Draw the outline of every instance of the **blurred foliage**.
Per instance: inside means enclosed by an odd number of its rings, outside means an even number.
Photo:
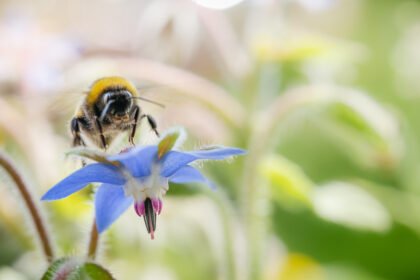
[[[142,222],[129,210],[102,237],[100,263],[118,279],[337,279],[412,280],[420,278],[420,126],[418,121],[420,82],[417,76],[420,70],[420,1],[409,0],[245,0],[226,10],[207,9],[189,0],[129,1],[51,1],[1,1],[0,9],[0,145],[18,164],[37,196],[81,165],[80,160],[64,156],[71,144],[68,125],[82,92],[97,78],[107,75],[121,75],[140,85],[157,85],[154,89],[143,92],[145,96],[165,104],[163,110],[141,101],[142,110],[155,116],[161,132],[174,125],[184,126],[190,137],[181,150],[216,144],[236,146],[249,150],[249,155],[219,164],[207,163],[203,172],[219,187],[215,192],[198,185],[170,185],[153,243],[148,239]],[[38,279],[48,267],[40,258],[21,202],[6,176],[0,175],[0,279]],[[60,255],[83,256],[92,216],[91,199],[95,186],[60,202],[43,204]],[[136,138],[138,143],[153,143],[156,138],[143,123]],[[126,137],[122,137],[108,152],[116,152],[128,145]],[[68,155],[81,152],[73,149]]]

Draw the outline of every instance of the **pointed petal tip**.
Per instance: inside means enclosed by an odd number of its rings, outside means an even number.
[[[70,195],[71,194],[67,195],[59,195],[52,193],[50,190],[48,191],[42,196],[40,200],[43,201],[52,201],[59,200],[66,197]]]
[[[102,184],[98,189],[95,196],[95,213],[98,232],[104,231],[110,227],[133,203],[133,200],[131,196],[129,197],[125,196],[122,186],[118,185],[106,184]]]
[[[248,154],[248,151],[240,148],[232,147],[233,148],[225,147],[227,148],[223,148],[229,153],[227,153],[228,157],[230,153],[230,156],[236,156],[241,155]]]
[[[240,148],[232,147],[217,147],[219,148],[210,149],[206,149],[204,148],[196,151],[188,152],[196,157],[196,159],[202,159],[221,160],[226,159],[226,158],[245,154],[249,153],[245,150]]]
[[[96,225],[98,233],[99,234],[100,234],[107,228],[105,228],[98,224],[98,221],[96,221]]]
[[[210,187],[212,190],[216,190],[217,188],[217,187],[212,181],[208,180],[207,181],[206,183],[210,186]]]
[[[238,149],[238,153],[241,154],[248,154],[248,151],[243,149],[237,148]]]
[[[104,232],[106,230],[111,226],[110,224],[106,225],[101,224],[97,221],[99,220],[96,220],[96,223],[98,234],[100,234]]]

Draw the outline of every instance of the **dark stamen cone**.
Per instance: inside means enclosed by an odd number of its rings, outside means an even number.
[[[145,207],[144,221],[146,226],[147,231],[151,234],[152,240],[154,237],[154,232],[156,229],[156,213],[153,208],[152,202],[150,198],[147,198],[144,203]]]

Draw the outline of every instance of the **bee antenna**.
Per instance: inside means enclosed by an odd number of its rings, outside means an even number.
[[[106,104],[100,116],[99,120],[102,121],[103,121],[104,118],[106,114],[110,107],[110,105],[115,101],[113,100],[109,100]]]
[[[162,104],[158,102],[148,99],[144,98],[145,97],[135,96],[130,97],[134,99],[138,99],[154,104],[163,108],[165,108],[165,105]]]

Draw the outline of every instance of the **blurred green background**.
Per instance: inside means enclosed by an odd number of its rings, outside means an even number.
[[[183,148],[190,149],[209,144],[236,146],[249,150],[249,155],[221,163],[206,163],[202,171],[218,185],[218,191],[208,190],[199,185],[170,185],[154,241],[150,241],[142,220],[129,210],[101,237],[101,252],[98,262],[112,272],[116,279],[272,279],[291,280],[420,279],[420,124],[419,120],[420,87],[420,1],[390,0],[246,0],[242,1],[140,0],[47,1],[1,0],[0,5],[0,147],[17,164],[37,199],[50,187],[80,166],[80,161],[63,157],[72,144],[68,124],[83,93],[95,79],[109,75],[124,76],[140,86],[155,85],[143,96],[166,104],[165,110],[146,103],[140,103],[144,111],[154,115],[162,132],[174,125],[183,125],[190,135]],[[0,173],[0,279],[38,279],[46,268],[24,205],[7,175]],[[55,241],[58,254],[83,258],[92,217],[92,191],[82,191],[65,200],[41,204]],[[156,140],[146,124],[141,124],[137,143],[152,143]],[[128,144],[126,135],[113,147],[115,151]]]

